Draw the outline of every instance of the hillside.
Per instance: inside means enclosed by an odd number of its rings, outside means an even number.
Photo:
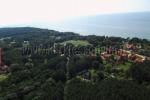
[[[18,27],[16,28],[0,28],[0,37],[1,39],[6,38],[11,38],[17,41],[23,42],[24,41],[42,42],[43,42],[43,44],[46,42],[51,41],[56,42],[53,40],[59,41],[67,39],[75,38],[79,36],[78,34],[71,32],[60,32],[52,30],[44,29],[37,28],[31,27]]]
[[[69,32],[66,32],[66,33],[63,32],[54,31],[55,30],[41,29],[41,28],[34,28],[34,27],[17,27],[15,28],[14,26],[13,28],[0,28],[0,37],[9,37],[9,36],[14,36],[14,37],[21,36],[21,35],[30,35],[32,37],[32,35],[39,35],[39,36],[47,35],[48,36],[48,35],[51,35],[52,36],[52,35],[59,36],[59,35],[65,35],[65,34],[67,35],[78,35],[72,32],[70,32],[70,33]],[[66,33],[69,33],[69,34],[66,34]]]
[[[100,100],[98,99],[107,100],[149,100],[150,96],[150,66],[150,62],[149,51],[150,41],[145,39],[135,38],[131,38],[112,37],[91,35],[87,36],[82,36],[78,34],[71,32],[61,32],[45,29],[36,28],[28,27],[22,27],[18,28],[0,28],[0,55],[1,59],[0,68],[0,100]],[[132,52],[132,54],[127,52]]]

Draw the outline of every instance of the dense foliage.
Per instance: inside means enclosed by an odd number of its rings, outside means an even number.
[[[45,29],[26,27],[22,28],[4,28],[0,29],[0,46],[3,50],[2,60],[9,68],[6,73],[2,73],[0,76],[0,100],[150,100],[150,62],[147,60],[142,63],[133,63],[132,61],[124,60],[117,61],[114,54],[108,60],[103,60],[99,53],[104,51],[97,48],[101,46],[103,47],[105,46],[109,48],[114,47],[118,49],[124,47],[124,43],[134,44],[134,46],[140,46],[140,50],[135,50],[135,54],[136,53],[142,54],[147,56],[150,45],[150,43],[148,40],[135,38],[131,39],[128,38],[126,39],[118,37],[94,36],[95,35],[87,36],[81,36],[75,33],[69,32],[61,32]],[[21,49],[26,47],[31,48],[37,46],[49,47],[51,51],[56,51],[56,53],[35,53],[37,50],[33,53],[32,50],[26,49],[24,55]],[[80,54],[74,55],[74,52],[69,50],[70,46],[71,48],[78,47],[77,51],[84,52],[84,48],[87,47],[93,48],[89,53],[96,53],[96,55],[84,54]],[[55,50],[51,50],[52,46],[56,44]],[[64,50],[62,44],[66,46],[66,50]],[[64,51],[65,55],[60,53]],[[40,47],[39,51],[43,51]],[[79,43],[75,43],[76,40]],[[92,51],[96,47],[95,51]],[[59,48],[60,50],[56,49]]]
[[[75,79],[68,82],[65,88],[65,100],[149,100],[150,98],[149,94],[150,92],[149,90],[144,87],[140,85],[138,85],[130,81],[114,80],[105,80],[94,84],[89,82],[82,81],[77,79]]]

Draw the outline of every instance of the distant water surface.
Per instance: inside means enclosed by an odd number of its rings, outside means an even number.
[[[104,36],[102,35],[109,36],[116,36],[128,38],[126,37],[132,37],[145,38],[150,40],[150,12],[141,12],[139,13],[132,13],[114,14],[100,15],[92,16],[88,16],[75,19],[71,20],[68,20],[61,23],[53,24],[48,26],[49,28],[61,31],[70,31],[77,32],[83,35],[97,35]]]

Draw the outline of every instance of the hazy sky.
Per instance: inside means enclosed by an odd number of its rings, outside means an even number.
[[[0,26],[5,26],[9,25],[18,24],[40,22],[48,22],[61,20],[74,17],[82,16],[86,16],[90,15],[108,13],[112,13],[127,12],[150,11],[150,0],[0,0]]]

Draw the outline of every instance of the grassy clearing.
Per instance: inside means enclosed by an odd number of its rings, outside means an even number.
[[[0,77],[0,82],[8,78],[8,75],[4,74],[1,74]]]
[[[82,40],[68,40],[70,41],[66,41],[61,44],[65,44],[69,43],[73,44],[75,46],[80,46],[78,45],[84,46],[91,45],[88,41]]]
[[[96,53],[100,54],[105,51],[103,50],[105,49],[99,48],[101,47],[96,47],[95,50]]]
[[[117,65],[120,66],[118,67],[124,70],[125,71],[126,71],[131,67],[132,63],[128,62],[127,62],[124,64]]]

